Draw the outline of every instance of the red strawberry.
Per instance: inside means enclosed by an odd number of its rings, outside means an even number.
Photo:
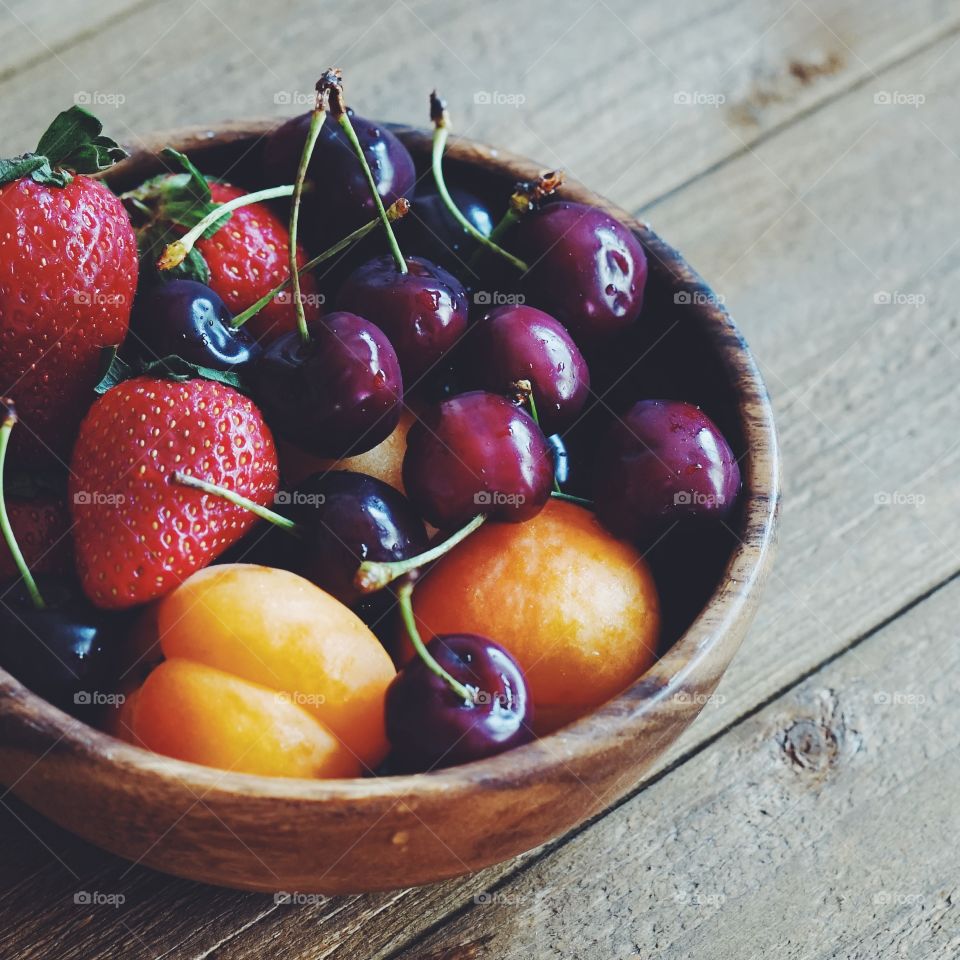
[[[236,316],[289,277],[289,231],[284,221],[265,203],[257,202],[237,209],[212,226],[195,245],[184,262],[160,275],[162,280],[184,277],[205,283],[217,293]],[[167,147],[162,154],[168,161],[181,167],[184,172],[157,176],[124,195],[143,222],[138,228],[143,261],[153,264],[167,244],[177,239],[222,204],[246,194],[243,189],[206,178],[185,155]],[[247,322],[246,330],[255,338],[266,342],[296,327],[295,308],[289,293],[283,292]],[[317,319],[321,313],[315,278],[311,275],[302,275],[301,286],[308,321]],[[307,263],[307,253],[298,245],[298,263]]]
[[[70,515],[65,500],[52,496],[45,496],[35,499],[7,498],[6,507],[14,536],[28,566],[32,573],[64,574],[72,570],[71,531]],[[19,573],[8,548],[0,542],[0,580],[19,578]]]
[[[233,211],[230,220],[211,237],[199,240],[196,246],[206,261],[210,271],[209,286],[216,291],[235,315],[250,306],[269,291],[289,277],[289,233],[287,225],[265,203],[255,203]],[[271,340],[283,333],[297,329],[295,310],[290,294],[286,290],[247,322],[245,329],[258,340]],[[307,322],[318,319],[321,313],[317,296],[316,280],[312,274],[303,274],[300,282]],[[226,183],[210,183],[212,198],[218,205],[243,195],[245,191]],[[303,265],[308,259],[304,249],[298,245],[298,263]]]
[[[76,107],[59,115],[41,140],[35,153],[0,163],[0,392],[14,397],[25,428],[12,439],[11,458],[32,465],[67,458],[80,420],[93,399],[92,389],[100,377],[102,350],[125,339],[137,280],[137,249],[133,230],[123,205],[103,183],[67,171],[91,172],[106,167],[123,152],[100,134],[101,126],[90,114]]]
[[[215,558],[244,535],[257,519],[248,511],[222,499],[170,481],[175,470],[227,487],[264,506],[272,503],[279,483],[275,443],[257,408],[246,397],[226,385],[200,379],[179,382],[142,377],[120,383],[97,400],[82,423],[71,463],[70,494],[78,572],[85,592],[96,607],[126,608],[160,597]]]

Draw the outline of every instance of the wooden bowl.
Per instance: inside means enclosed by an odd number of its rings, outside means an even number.
[[[635,231],[649,256],[648,304],[644,315],[656,368],[670,368],[676,395],[701,403],[718,422],[742,460],[743,489],[734,545],[705,606],[649,673],[593,714],[541,740],[491,759],[429,774],[340,781],[291,780],[225,772],[170,759],[121,742],[62,713],[0,670],[0,778],[17,796],[60,825],[121,856],[176,875],[235,888],[339,894],[419,885],[474,871],[524,852],[578,825],[629,791],[695,717],[723,674],[749,626],[772,551],[779,496],[777,439],[766,390],[748,349],[725,310],[696,273],[646,225],[574,182],[561,190],[566,198],[602,206]],[[109,176],[112,184],[125,188],[163,169],[155,154],[167,143],[187,152],[205,171],[231,171],[231,179],[254,185],[256,143],[273,125],[265,120],[177,131],[152,138]],[[451,140],[448,156],[452,176],[503,188],[542,171],[534,162],[466,140]],[[421,165],[429,155],[429,137],[402,127],[398,132]]]

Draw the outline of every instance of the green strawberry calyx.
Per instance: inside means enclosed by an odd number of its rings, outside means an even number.
[[[144,264],[154,264],[168,244],[178,239],[186,231],[196,226],[219,206],[213,200],[209,181],[185,154],[167,146],[159,155],[170,167],[180,171],[163,173],[148,180],[136,188],[120,195],[136,228],[141,259]],[[161,279],[191,279],[206,283],[210,280],[209,269],[201,253],[194,248],[177,268],[166,271]],[[207,226],[201,235],[205,238],[212,236],[230,220],[230,211]]]
[[[0,186],[27,176],[41,185],[63,188],[72,182],[74,174],[93,174],[107,169],[127,156],[127,152],[114,140],[102,134],[102,122],[82,107],[74,106],[57,115],[41,138],[35,151],[9,159],[0,159]]]
[[[117,347],[108,347],[103,350],[101,360],[101,379],[94,389],[96,395],[102,395],[124,381],[141,376],[147,376],[180,382],[197,379],[206,379],[226,385],[244,393],[250,392],[243,379],[237,372],[219,370],[196,364],[174,355],[158,359],[128,361],[119,356]]]

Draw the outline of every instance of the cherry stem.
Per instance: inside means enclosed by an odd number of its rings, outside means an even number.
[[[557,490],[551,492],[551,496],[557,499],[563,500],[574,503],[589,509],[593,509],[594,505],[593,501],[570,494]]]
[[[396,238],[365,155],[349,117],[343,98],[342,86],[337,86],[330,91],[330,109],[343,130],[363,170],[372,197],[385,231],[390,248],[398,270],[402,274],[408,273],[408,268]]]
[[[323,262],[335,256],[358,240],[372,232],[380,226],[380,219],[376,218],[355,230],[299,268],[296,273],[302,274],[315,268]],[[248,308],[235,316],[231,322],[233,328],[238,328],[258,313],[278,295],[292,283],[292,277],[287,277]],[[386,214],[391,221],[399,220],[409,212],[411,204],[404,198],[400,198],[389,207]]]
[[[293,290],[297,327],[303,342],[308,342],[310,338],[302,299],[297,258],[298,246],[298,227],[301,202],[307,170],[318,138],[326,117],[326,112],[329,95],[325,80],[321,77],[316,86],[316,103],[311,115],[308,131],[295,179],[289,219],[289,267]],[[325,76],[336,77],[332,68]]]
[[[448,211],[466,232],[484,247],[505,259],[522,272],[527,272],[529,265],[497,244],[493,238],[485,235],[460,211],[447,188],[443,172],[442,161],[450,130],[450,122],[445,102],[434,91],[430,95],[431,118],[434,123],[434,131],[432,143],[432,171],[437,190]]]
[[[556,191],[563,184],[564,174],[560,171],[549,171],[531,182],[521,182],[516,184],[506,212],[490,233],[489,240],[498,244],[527,213],[537,208],[544,198]],[[468,264],[472,268],[476,268],[482,259],[483,248],[475,251]]]
[[[14,561],[16,567],[25,585],[35,609],[44,610],[46,605],[20,549],[11,526],[5,502],[3,478],[6,454],[12,430],[18,419],[13,401],[4,397],[0,402],[0,410],[3,416],[3,421],[0,425],[0,530]]]
[[[483,524],[487,518],[485,514],[479,514],[463,527],[441,543],[417,556],[398,561],[386,562],[365,561],[360,566],[354,578],[354,586],[364,593],[370,593],[383,588],[395,580],[441,557],[471,534]]]
[[[540,427],[540,421],[533,393],[531,381],[527,380],[521,380],[516,382],[517,394],[519,398],[529,406],[530,414],[535,423]],[[552,494],[556,495],[563,495],[563,491],[554,471],[553,488]]]
[[[219,485],[202,480],[191,475],[177,471],[172,474],[171,479],[178,484],[199,490],[218,497],[243,508],[295,536],[301,536],[302,532],[295,522],[237,493]]]
[[[234,210],[254,203],[291,195],[294,191],[294,185],[283,185],[245,194],[216,207],[179,239],[168,244],[162,252],[156,264],[158,270],[164,271],[178,267],[192,250],[195,244],[210,226],[214,224],[226,214]]]
[[[397,592],[401,614],[408,635],[417,653],[428,669],[447,683],[458,697],[468,704],[472,705],[474,701],[474,693],[469,688],[458,681],[433,657],[422,640],[417,627],[412,605],[413,582],[409,580],[400,586]]]

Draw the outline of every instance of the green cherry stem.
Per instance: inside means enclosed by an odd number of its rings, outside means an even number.
[[[523,182],[517,183],[510,198],[507,210],[501,219],[494,227],[488,240],[498,246],[502,240],[525,215],[536,208],[544,198],[556,191],[563,184],[564,176],[563,171],[549,171],[531,182]],[[476,250],[467,264],[472,268],[476,268],[482,259],[484,251],[482,247]]]
[[[245,509],[291,534],[298,537],[302,535],[300,530],[295,522],[235,492],[218,485],[197,478],[176,470],[171,476],[172,480],[177,483],[221,498]]]
[[[529,268],[525,262],[498,245],[492,237],[488,237],[478,230],[459,209],[449,192],[445,182],[442,164],[443,157],[450,131],[450,121],[445,102],[433,91],[430,95],[430,113],[434,128],[431,159],[433,176],[439,195],[449,212],[465,231],[484,247],[508,261],[517,269],[525,273]]]
[[[16,567],[27,589],[35,609],[44,610],[46,605],[20,549],[11,526],[5,502],[3,478],[6,454],[12,430],[18,419],[13,400],[4,397],[0,402],[0,415],[4,416],[0,429],[0,530],[14,561]]]
[[[294,185],[283,185],[262,190],[237,197],[218,206],[205,216],[192,228],[180,238],[165,247],[156,263],[157,269],[163,271],[173,269],[181,264],[207,229],[228,213],[234,210],[254,203],[291,195],[294,191]]]
[[[360,566],[354,578],[354,584],[362,593],[369,593],[381,589],[400,577],[410,573],[442,556],[469,536],[485,522],[487,516],[480,513],[459,530],[436,546],[417,556],[398,561],[386,562],[365,561]]]
[[[408,273],[408,268],[401,251],[385,209],[370,168],[348,114],[343,97],[342,84],[330,90],[330,108],[333,115],[343,130],[363,170],[373,200],[384,228],[390,248],[398,270],[402,274]]]
[[[340,71],[330,67],[316,85],[316,100],[311,116],[308,130],[295,179],[289,219],[289,266],[292,285],[297,327],[303,342],[309,342],[309,333],[302,298],[297,258],[299,217],[304,184],[309,164],[326,117],[330,86],[340,83]]]
[[[458,681],[436,661],[427,648],[420,635],[417,627],[412,605],[413,582],[408,580],[398,588],[397,593],[401,615],[408,635],[417,653],[429,670],[445,681],[458,696],[463,699],[465,703],[470,704],[474,703],[474,693],[467,687]]]
[[[531,416],[539,428],[540,421],[530,381],[525,380],[523,381],[518,381],[517,385],[525,394],[525,398],[529,408]],[[555,472],[553,480],[553,490],[551,494],[563,496],[563,492]]]
[[[570,502],[584,507],[588,509],[593,509],[594,505],[593,501],[557,490],[551,492],[551,497]]]
[[[380,220],[377,218],[368,222],[298,268],[297,274],[302,274],[311,270],[340,253],[357,241],[380,227]],[[258,313],[280,293],[292,284],[291,276],[280,283],[245,310],[235,316],[231,322],[233,328],[241,327],[245,322]],[[391,222],[398,220],[409,212],[411,204],[404,198],[400,198],[388,208],[387,215]]]

